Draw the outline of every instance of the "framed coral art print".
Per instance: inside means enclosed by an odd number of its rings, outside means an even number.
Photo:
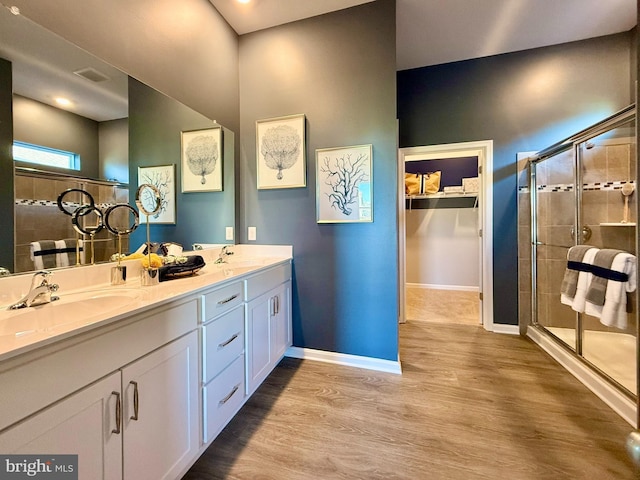
[[[144,191],[144,196],[140,199],[143,203],[145,208],[151,211],[155,210],[155,205],[156,201],[160,202],[160,207],[157,213],[151,215],[148,219],[149,224],[176,224],[176,200],[175,177],[175,164],[169,165],[142,167],[138,167],[138,187],[144,184],[149,184],[155,186],[159,193],[159,200],[154,197],[149,188]],[[142,218],[141,222],[147,223],[146,215],[140,212]]]
[[[365,145],[345,147],[321,149],[316,150],[317,188],[316,195],[318,223],[340,223],[373,222],[373,180],[372,157],[372,145]]]
[[[213,128],[181,132],[181,162],[182,192],[207,192],[223,190],[222,179],[222,167],[223,163],[222,152],[222,139],[221,126]]]
[[[256,129],[257,189],[272,189],[306,187],[306,181],[305,114],[301,114],[256,121]]]

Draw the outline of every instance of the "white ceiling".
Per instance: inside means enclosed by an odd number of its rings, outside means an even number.
[[[636,24],[637,14],[636,0],[397,0],[397,69],[401,70],[487,56],[591,38],[630,30]],[[243,34],[365,3],[372,0],[253,0],[248,4],[241,4],[234,0],[210,0],[237,33]]]
[[[532,48],[627,31],[636,24],[636,0],[397,0],[397,69],[401,70]],[[69,96],[75,104],[69,110],[99,121],[124,117],[127,113],[127,77],[116,69],[103,63],[80,49],[67,50],[69,44],[21,16],[14,16],[5,8],[0,8],[0,57],[14,61],[14,88],[17,93],[51,104],[55,95]],[[248,5],[239,4],[236,0],[209,0],[240,35],[246,33],[366,3],[373,0],[254,0]],[[73,70],[90,66],[107,75],[111,80],[96,84],[74,75]],[[102,105],[98,110],[93,105]]]

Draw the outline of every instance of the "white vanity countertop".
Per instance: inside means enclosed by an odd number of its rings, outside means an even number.
[[[202,255],[207,265],[195,275],[163,282],[155,286],[140,287],[140,262],[136,260],[127,262],[128,277],[125,285],[113,286],[108,283],[112,263],[54,271],[51,282],[59,284],[58,296],[60,300],[45,305],[14,310],[6,310],[7,306],[19,299],[29,289],[31,278],[29,274],[0,279],[0,362],[36,349],[112,323],[197,293],[203,290],[229,283],[244,275],[249,275],[292,259],[292,247],[284,246],[235,245],[229,248],[235,253],[227,258],[227,263],[215,264],[220,248],[212,247],[197,251],[184,253]]]

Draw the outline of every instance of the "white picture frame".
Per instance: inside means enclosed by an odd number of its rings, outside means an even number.
[[[148,216],[148,224],[176,224],[176,199],[175,176],[175,163],[170,165],[138,167],[138,186],[145,184],[150,184],[157,188],[160,195],[160,209],[156,214]],[[139,211],[140,217],[140,223],[147,223],[147,215]],[[154,210],[155,198],[149,198],[149,211]],[[141,198],[141,202],[145,202],[145,198]]]
[[[199,192],[210,192],[223,191],[223,166],[222,131],[221,126],[210,128],[181,132],[181,175],[182,193]]]
[[[257,171],[257,189],[277,189],[306,187],[306,152],[305,129],[306,119],[304,114],[293,115],[256,121],[256,149]]]
[[[320,149],[316,149],[316,207],[318,223],[350,223],[373,222],[373,149],[371,144],[354,146]]]

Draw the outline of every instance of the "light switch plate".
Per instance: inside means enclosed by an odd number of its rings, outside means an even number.
[[[256,233],[256,227],[248,227],[248,240],[251,241],[255,241],[257,236]]]
[[[226,227],[225,230],[225,239],[228,240],[233,240],[233,227]]]

